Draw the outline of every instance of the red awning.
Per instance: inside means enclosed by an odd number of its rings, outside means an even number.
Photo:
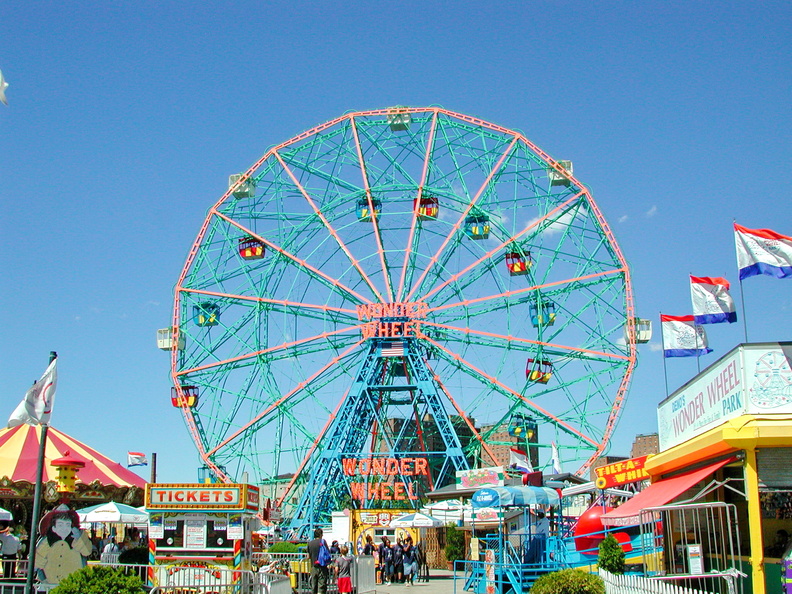
[[[728,463],[736,459],[732,457],[709,465],[696,470],[654,483],[636,495],[619,507],[601,516],[603,526],[617,526],[638,525],[641,510],[664,505],[706,478]]]

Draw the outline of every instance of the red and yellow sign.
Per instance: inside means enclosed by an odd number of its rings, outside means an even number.
[[[646,461],[649,456],[643,456],[637,458],[629,459],[606,465],[595,469],[597,476],[595,483],[596,488],[603,489],[618,486],[633,482],[645,480],[650,478],[644,467]]]
[[[259,503],[259,491],[257,487],[244,484],[147,484],[146,489],[146,509],[159,510],[243,511],[258,511]]]
[[[348,483],[353,498],[362,501],[370,500],[385,501],[397,501],[418,500],[419,496],[414,489],[415,481],[408,482],[396,480],[396,477],[415,476],[429,476],[429,462],[427,458],[381,458],[359,459],[348,458],[342,460],[342,466],[345,476],[359,476],[376,477],[381,480],[372,480]]]

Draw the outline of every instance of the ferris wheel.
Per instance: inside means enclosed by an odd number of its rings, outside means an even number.
[[[348,464],[370,484],[372,459],[425,459],[428,466],[418,478],[415,465],[397,469],[408,488],[424,492],[452,481],[456,470],[503,465],[502,447],[524,436],[536,469],[549,466],[552,443],[566,472],[581,472],[605,450],[620,411],[637,356],[629,269],[610,230],[588,190],[573,177],[571,162],[554,160],[519,133],[442,108],[396,108],[345,114],[275,146],[243,174],[232,176],[227,193],[210,209],[176,285],[173,326],[169,331],[175,406],[179,406],[205,465],[221,480],[247,480],[264,486],[264,497],[276,498],[295,525],[323,521],[336,506],[377,497],[371,490],[353,494]]]

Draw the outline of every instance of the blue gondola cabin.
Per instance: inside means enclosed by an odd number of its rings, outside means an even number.
[[[367,222],[372,220],[372,212],[375,219],[380,216],[381,210],[381,200],[371,198],[371,207],[370,207],[368,198],[363,198],[358,201],[357,208],[357,212],[358,220],[362,222]]]
[[[428,196],[415,201],[415,209],[418,220],[433,220],[437,219],[439,212],[439,201],[436,197]]]
[[[193,318],[196,325],[202,327],[218,325],[220,314],[220,309],[217,304],[210,302],[204,302],[193,307]]]
[[[471,215],[466,218],[465,223],[465,233],[470,239],[477,240],[487,239],[489,237],[490,229],[489,218],[481,215]]]
[[[552,301],[545,301],[538,305],[534,303],[529,305],[529,309],[532,325],[537,328],[541,326],[553,326],[556,318],[555,305]]]
[[[526,373],[526,379],[532,382],[544,384],[547,384],[551,378],[553,373],[553,367],[551,362],[546,360],[541,360],[530,358],[527,360]]]
[[[239,238],[238,247],[240,256],[246,260],[252,260],[263,259],[265,252],[265,247],[262,242],[250,236]]]
[[[506,263],[510,276],[516,276],[527,274],[529,269],[532,265],[530,253],[524,255],[518,252],[508,252],[506,255]]]
[[[196,406],[198,402],[198,388],[195,386],[181,386],[181,395],[176,387],[171,387],[171,400],[173,406],[179,408],[185,406],[191,408]]]

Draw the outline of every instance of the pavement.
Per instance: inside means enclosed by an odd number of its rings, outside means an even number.
[[[401,583],[393,583],[389,585],[381,584],[377,584],[376,589],[376,594],[454,594],[456,585],[456,593],[461,594],[463,584],[461,579],[454,580],[454,572],[449,570],[431,569],[428,582],[416,582],[411,586]],[[461,578],[463,572],[457,572],[457,577]]]

